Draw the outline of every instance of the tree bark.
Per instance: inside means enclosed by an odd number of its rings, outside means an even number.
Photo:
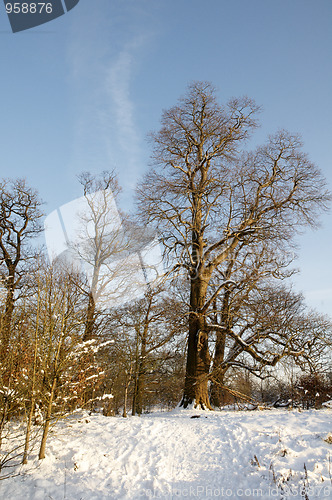
[[[24,451],[23,455],[22,464],[25,464],[24,465],[28,463],[28,457],[30,441],[31,430],[32,424],[32,420],[34,411],[35,401],[33,397],[30,403],[30,407],[27,422]]]
[[[9,275],[6,286],[7,290],[6,296],[5,311],[3,316],[1,332],[2,336],[0,357],[2,360],[5,358],[7,350],[9,345],[11,334],[11,330],[12,318],[15,304],[14,295],[15,286],[14,269],[9,269]]]
[[[216,338],[215,354],[214,354],[212,374],[210,403],[215,407],[221,407],[225,402],[224,376],[227,370],[227,367],[222,368],[222,364],[224,360],[225,352],[225,346],[230,319],[230,307],[229,303],[230,299],[230,291],[226,289],[222,302],[222,306],[220,324],[224,329],[224,331],[217,331]],[[215,313],[215,323],[218,324],[218,320],[217,313]],[[215,303],[215,311],[217,311],[217,300]]]
[[[127,373],[126,375],[125,382],[124,400],[123,415],[122,415],[125,419],[127,416],[127,406],[128,392],[129,380],[130,378]]]
[[[223,387],[224,383],[224,379],[225,371],[220,366],[224,358],[225,342],[226,338],[226,334],[223,332],[218,332],[216,340],[215,354],[213,362],[212,378],[211,385],[211,393],[210,397],[212,406],[217,407],[222,406],[225,402],[225,391]]]
[[[140,359],[137,378],[135,401],[135,409],[137,414],[141,416],[143,409],[143,397],[145,385],[145,369],[146,347],[146,339],[143,338],[142,343]]]
[[[189,317],[189,326],[188,347],[186,371],[184,394],[180,406],[186,408],[193,404],[195,408],[208,409],[212,409],[209,401],[208,386],[210,367],[210,356],[208,346],[208,334],[206,330],[206,326],[205,317],[201,310],[206,298],[206,282],[201,278],[191,280],[190,310]]]
[[[37,365],[38,343],[38,330],[39,326],[40,306],[40,284],[38,281],[38,301],[35,333],[34,352],[33,370],[32,377],[31,394],[30,407],[27,422],[25,441],[25,445],[24,450],[22,464],[27,464],[28,460],[28,455],[29,451],[31,430],[33,416],[35,408],[35,395],[36,375]]]
[[[132,416],[136,416],[136,407],[137,387],[138,382],[139,362],[139,329],[136,329],[136,342],[135,357],[135,361],[134,382],[134,388],[132,402]]]
[[[39,458],[40,460],[45,458],[46,443],[48,435],[50,424],[52,413],[52,407],[54,396],[56,385],[56,377],[54,377],[53,381],[50,395],[46,414],[44,427],[40,450],[39,453]]]
[[[86,320],[84,333],[83,337],[83,341],[87,341],[92,339],[94,330],[95,318],[95,309],[96,309],[93,291],[89,291],[89,299],[87,311],[87,315]]]
[[[3,432],[6,422],[8,412],[9,404],[9,396],[5,396],[5,400],[3,408],[2,415],[0,423],[0,447],[1,449],[2,442],[2,438]]]

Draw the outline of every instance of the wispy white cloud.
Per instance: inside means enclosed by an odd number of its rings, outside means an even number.
[[[145,24],[135,18],[134,29],[120,31],[116,24],[112,20],[109,4],[105,7],[103,16],[107,18],[107,22],[101,17],[102,8],[88,19],[89,11],[82,11],[81,18],[74,27],[72,41],[68,50],[68,56],[71,73],[70,77],[74,91],[75,111],[75,136],[71,166],[71,170],[78,171],[86,170],[99,171],[103,169],[116,168],[119,173],[120,181],[125,190],[132,190],[143,162],[142,147],[144,137],[137,124],[137,112],[133,96],[136,76],[142,62],[145,51],[149,46],[151,39]],[[88,35],[85,31],[89,28]]]
[[[132,180],[137,175],[141,154],[141,148],[140,146],[142,139],[138,130],[135,117],[135,106],[131,94],[136,64],[139,57],[139,53],[145,42],[144,37],[140,37],[126,44],[114,61],[110,65],[106,72],[105,83],[105,90],[108,97],[109,108],[108,119],[115,120],[116,139],[121,150],[123,159],[125,163],[123,167],[130,171]],[[112,143],[108,142],[108,153],[112,156]]]

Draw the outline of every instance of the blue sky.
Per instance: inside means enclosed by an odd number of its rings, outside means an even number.
[[[75,176],[84,169],[94,172],[116,168],[124,189],[123,204],[130,206],[136,181],[148,167],[150,147],[146,140],[147,133],[158,128],[162,110],[174,104],[191,80],[209,80],[218,88],[221,101],[246,94],[263,107],[261,118],[262,127],[257,131],[255,140],[262,143],[270,133],[282,128],[301,133],[304,143],[304,149],[324,173],[332,190],[332,28],[332,0],[279,0],[275,2],[263,0],[122,0],[80,0],[79,4],[66,15],[35,29],[12,34],[4,7],[0,6],[0,54],[1,68],[0,91],[0,177],[26,177],[31,185],[38,189],[46,204],[45,209],[47,213],[80,195],[80,188]],[[300,246],[298,265],[302,272],[296,279],[297,287],[305,292],[308,304],[332,315],[331,215],[324,215],[321,230],[307,233],[298,239]]]

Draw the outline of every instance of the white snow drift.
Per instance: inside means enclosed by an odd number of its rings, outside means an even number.
[[[49,439],[46,460],[39,461],[34,453],[28,465],[17,469],[20,475],[0,482],[0,497],[4,499],[105,500],[129,500],[159,498],[166,500],[181,498],[209,499],[214,498],[276,499],[291,498],[332,498],[332,440],[328,437],[332,429],[330,409],[303,411],[272,410],[268,411],[232,411],[210,412],[177,409],[171,412],[162,412],[127,418],[83,414],[58,423]]]

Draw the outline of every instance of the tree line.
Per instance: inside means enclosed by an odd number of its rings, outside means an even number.
[[[263,145],[248,151],[248,145],[258,122],[259,107],[249,98],[233,99],[223,106],[218,102],[215,89],[209,82],[193,82],[176,105],[163,113],[160,130],[150,136],[154,164],[137,186],[137,213],[129,215],[114,211],[121,190],[114,172],[103,172],[100,176],[84,173],[79,176],[86,209],[79,216],[80,243],[68,242],[67,256],[49,262],[44,251],[32,242],[42,231],[43,205],[37,192],[23,179],[3,179],[0,183],[0,336],[0,438],[6,439],[6,426],[12,419],[25,417],[24,438],[22,442],[23,462],[27,461],[34,424],[40,422],[41,430],[39,457],[44,457],[50,423],[77,408],[102,408],[103,414],[139,414],[154,405],[213,408],[241,398],[276,396],[281,389],[271,382],[291,365],[303,380],[297,384],[298,395],[306,384],[329,384],[331,333],[331,319],[306,307],[303,296],[292,289],[295,236],[306,227],[317,227],[320,213],[328,208],[331,198],[324,176],[303,151],[300,137],[281,129]],[[146,280],[144,292],[138,297],[134,290],[141,246],[151,240],[151,234],[157,235],[163,250],[164,274]]]

